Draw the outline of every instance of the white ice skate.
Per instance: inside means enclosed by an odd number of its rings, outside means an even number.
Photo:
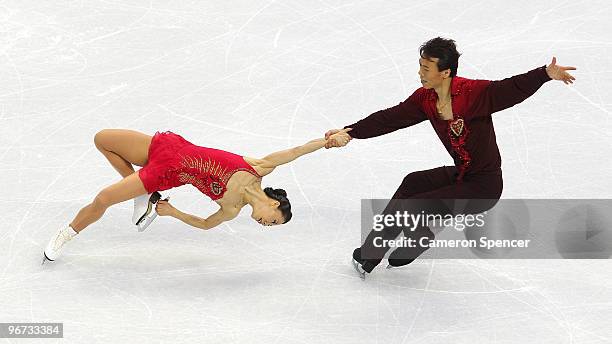
[[[353,258],[351,258],[352,264],[354,268],[359,275],[362,280],[365,280],[366,271],[364,270],[359,262]]]
[[[53,261],[57,259],[60,255],[60,251],[65,244],[78,234],[69,225],[60,229],[51,239],[43,252],[44,256],[42,263],[43,265],[45,261]]]
[[[134,199],[134,210],[132,219],[132,223],[138,227],[138,231],[141,232],[145,230],[153,221],[157,216],[157,214],[154,209],[154,205],[161,199],[161,195],[158,191],[153,193],[140,196]]]

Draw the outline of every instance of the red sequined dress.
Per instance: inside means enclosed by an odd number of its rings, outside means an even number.
[[[191,184],[213,200],[222,198],[226,190],[227,183],[232,175],[238,171],[246,171],[259,178],[262,177],[239,155],[225,151],[211,148],[198,146],[186,140],[181,136],[170,131],[158,132],[154,135],[149,148],[147,163],[138,173],[148,193],[165,190],[187,184]]]

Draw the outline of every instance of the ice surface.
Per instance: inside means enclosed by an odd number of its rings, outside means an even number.
[[[223,343],[612,343],[612,265],[610,260],[420,260],[400,270],[378,269],[363,282],[353,271],[348,258],[360,239],[359,220],[360,198],[390,198],[406,173],[453,163],[427,122],[373,140],[354,140],[344,149],[318,151],[266,176],[264,184],[287,189],[295,214],[288,225],[263,229],[248,218],[246,208],[239,218],[208,232],[197,231],[172,218],[160,218],[143,234],[130,226],[132,202],[116,205],[68,246],[62,259],[40,267],[41,250],[54,232],[72,218],[102,188],[120,178],[93,145],[93,135],[102,128],[129,128],[152,134],[158,130],[173,130],[198,144],[256,157],[303,143],[405,99],[418,86],[418,45],[438,35],[454,38],[461,52],[459,75],[470,78],[501,79],[547,64],[556,55],[559,64],[576,66],[574,86],[552,81],[523,103],[494,115],[498,142],[503,158],[504,198],[611,198],[611,130],[612,78],[611,2],[603,1],[129,1],[5,1],[0,4],[0,186],[0,322],[64,322],[64,340],[34,340],[0,339],[0,343],[121,343],[182,342]],[[205,216],[215,210],[214,204],[189,185],[172,191],[173,204],[181,210]]]

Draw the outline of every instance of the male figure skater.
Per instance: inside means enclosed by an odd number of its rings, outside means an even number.
[[[352,128],[349,140],[328,140],[326,148],[343,146],[353,138],[364,139],[383,135],[428,120],[441,141],[453,159],[455,166],[444,166],[428,170],[409,173],[403,180],[382,215],[405,211],[416,213],[452,214],[454,209],[441,199],[480,199],[499,200],[503,186],[500,156],[491,115],[520,103],[532,95],[548,80],[560,80],[569,85],[576,79],[567,72],[577,68],[558,66],[554,56],[549,66],[542,66],[523,74],[497,81],[467,79],[457,76],[459,53],[453,40],[437,37],[426,42],[420,46],[419,75],[422,86],[404,101],[393,107],[376,112],[344,128]],[[362,278],[380,263],[388,249],[374,246],[374,238],[393,239],[399,235],[403,228],[390,226],[381,231],[372,231],[361,247],[353,251],[353,264]],[[428,248],[417,245],[413,247],[396,248],[389,256],[389,268],[409,264]],[[404,235],[419,242],[420,238],[434,239],[434,235],[427,226],[417,226],[409,231],[404,229]],[[462,213],[479,213],[492,207],[491,202],[475,202],[473,207]],[[429,201],[408,205],[400,199],[426,199]],[[333,129],[325,134],[326,139],[341,129]]]

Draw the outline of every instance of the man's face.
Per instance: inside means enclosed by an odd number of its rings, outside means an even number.
[[[429,89],[434,88],[438,88],[442,84],[443,80],[450,76],[450,68],[443,71],[439,71],[437,66],[438,58],[426,58],[420,57],[419,62],[420,67],[418,73],[422,84],[424,88]]]

